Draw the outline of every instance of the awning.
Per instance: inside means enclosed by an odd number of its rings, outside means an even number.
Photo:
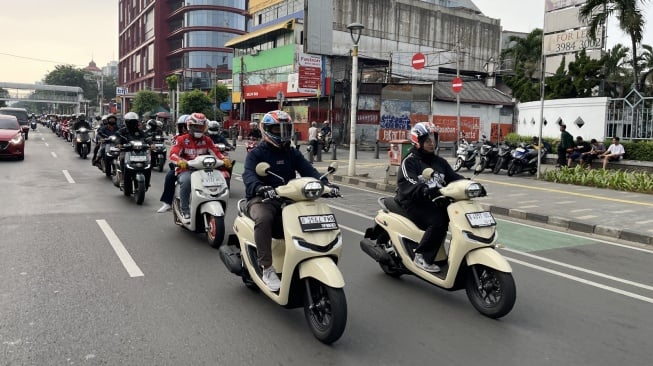
[[[294,27],[294,20],[292,20],[283,22],[270,26],[233,38],[225,43],[225,47],[229,47],[234,48],[235,45],[241,45],[249,41],[261,36],[270,34],[275,33],[280,33],[286,30],[292,30]]]

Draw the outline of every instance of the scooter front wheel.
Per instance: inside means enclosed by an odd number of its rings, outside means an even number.
[[[207,239],[211,247],[218,249],[222,244],[224,238],[225,232],[225,225],[223,216],[215,216],[205,212],[205,217],[207,224],[206,232],[207,234]]]
[[[516,296],[516,288],[514,280],[511,273],[500,272],[492,268],[480,265],[474,265],[466,279],[466,292],[469,299],[473,306],[482,314],[490,318],[496,319],[504,316],[510,312],[515,304]],[[475,278],[474,271],[478,277],[478,284]]]
[[[502,168],[503,162],[503,158],[498,158],[498,159],[493,169],[493,173],[496,174],[498,174]]]
[[[323,343],[330,344],[339,339],[343,333],[347,322],[347,304],[343,288],[332,288],[312,278],[305,279],[307,288],[307,294],[304,307],[304,311],[306,319],[311,330],[315,337]]]
[[[138,205],[142,205],[144,201],[146,189],[145,184],[142,182],[137,180],[133,180],[136,184],[135,200]]]
[[[460,170],[463,164],[463,159],[460,157],[458,157],[455,162],[453,166],[453,170],[457,172],[458,171]]]

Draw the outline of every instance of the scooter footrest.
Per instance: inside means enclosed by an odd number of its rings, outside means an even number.
[[[222,245],[219,249],[219,254],[221,259],[230,272],[237,275],[241,275],[243,269],[242,264],[242,260],[240,250],[237,246],[229,245]]]

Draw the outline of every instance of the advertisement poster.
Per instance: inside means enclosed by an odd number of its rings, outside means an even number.
[[[433,122],[438,130],[440,141],[450,141],[452,142],[456,140],[457,117],[453,116],[433,115]],[[461,130],[466,140],[471,141],[479,141],[480,125],[480,117],[475,117],[461,116],[460,119]]]

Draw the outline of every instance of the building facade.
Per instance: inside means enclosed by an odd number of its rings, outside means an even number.
[[[484,67],[492,59],[497,60],[500,53],[501,29],[499,19],[486,18],[470,0],[250,0],[248,10],[249,20],[248,33],[230,40],[226,45],[234,49],[233,101],[237,107],[231,117],[238,120],[249,120],[253,116],[281,106],[293,116],[298,131],[304,136],[310,121],[330,120],[337,139],[347,130],[351,87],[351,51],[353,44],[347,25],[358,21],[364,25],[359,42],[359,86],[357,116],[357,137],[361,140],[384,140],[386,136],[403,136],[417,118],[428,119],[437,114],[434,108],[433,83],[450,81],[459,69],[471,74],[485,74]],[[425,94],[424,87],[392,86],[417,81],[427,84]],[[422,68],[413,67],[412,60],[419,52],[423,57]],[[497,92],[496,101],[503,106],[506,97]],[[487,121],[487,126],[499,121]]]
[[[246,23],[245,10],[246,0],[119,0],[119,44],[118,85],[126,89],[129,95],[141,90],[167,91],[166,77],[175,74],[182,76],[181,89],[210,89],[217,80],[231,78],[233,53],[231,49],[223,47],[228,40],[244,32]]]

